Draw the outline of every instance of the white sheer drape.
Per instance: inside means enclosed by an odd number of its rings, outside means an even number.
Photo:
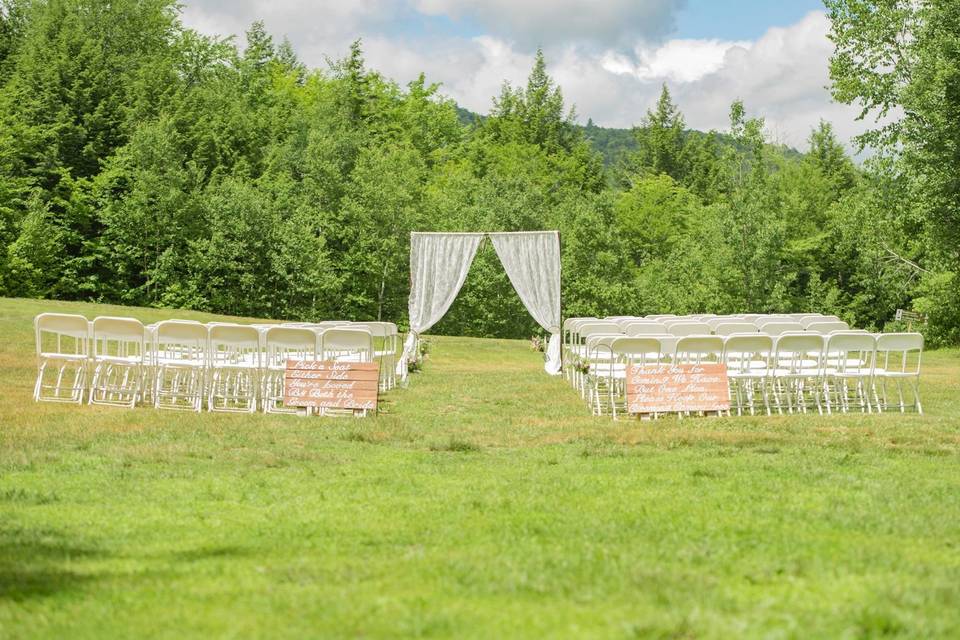
[[[484,233],[469,234],[465,233],[446,234],[442,233],[411,233],[411,291],[409,301],[410,331],[405,342],[402,355],[397,365],[397,374],[406,378],[409,358],[414,355],[418,337],[440,320],[449,308],[463,285]]]
[[[546,353],[545,371],[553,376],[561,373],[561,345],[560,248],[558,231],[543,232],[489,233],[496,252],[511,282],[529,313],[540,325],[551,334]]]

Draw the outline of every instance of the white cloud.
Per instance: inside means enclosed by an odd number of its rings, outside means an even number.
[[[674,39],[654,48],[643,46],[636,47],[633,57],[612,51],[605,53],[602,58],[602,68],[610,73],[632,75],[641,80],[666,80],[676,82],[693,82],[722,68],[728,51],[736,46],[748,50],[753,43],[746,41],[725,41],[714,39]]]

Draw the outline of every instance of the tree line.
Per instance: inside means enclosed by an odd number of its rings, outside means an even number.
[[[904,147],[906,137],[927,135],[910,124],[869,141],[887,151],[858,168],[825,121],[811,131],[807,147],[799,154],[767,140],[762,119],[750,115],[740,100],[731,105],[728,131],[691,132],[665,86],[657,104],[639,118],[628,153],[603,161],[596,126],[578,127],[540,52],[525,86],[504,85],[485,118],[468,118],[423,75],[402,87],[366,66],[359,40],[345,57],[317,70],[304,67],[287,41],[276,42],[258,21],[246,32],[245,45],[185,29],[173,0],[0,0],[0,295],[99,301],[289,319],[390,319],[405,323],[410,231],[561,230],[564,316],[650,313],[820,311],[838,314],[861,328],[890,328],[897,307],[930,313],[929,338],[944,343],[960,337],[955,219],[950,199],[959,185],[946,171],[918,204],[918,176],[948,153],[948,136],[941,156]],[[436,331],[466,335],[521,337],[537,332],[489,247],[481,250],[459,299]],[[831,2],[838,52],[832,69],[838,98],[852,102],[872,93],[844,51],[868,46],[847,1]]]

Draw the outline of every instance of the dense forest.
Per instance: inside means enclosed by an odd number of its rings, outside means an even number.
[[[504,86],[485,117],[469,117],[423,76],[402,87],[366,66],[359,40],[344,58],[322,69],[306,69],[287,42],[275,40],[259,22],[249,28],[242,48],[231,38],[210,37],[182,27],[174,0],[0,0],[0,295],[117,302],[290,319],[393,319],[403,326],[408,290],[408,233],[413,230],[561,230],[564,315],[813,310],[836,313],[860,327],[887,328],[899,307],[929,313],[928,338],[953,343],[960,337],[958,229],[960,122],[959,2],[828,2],[836,50],[831,70],[836,98],[887,118],[862,141],[877,150],[863,168],[854,164],[825,121],[810,132],[808,147],[798,152],[768,143],[763,122],[738,101],[730,106],[728,131],[690,132],[666,88],[630,134],[577,123],[540,54],[525,86]],[[437,332],[519,338],[536,332],[489,246],[479,253],[464,290]]]

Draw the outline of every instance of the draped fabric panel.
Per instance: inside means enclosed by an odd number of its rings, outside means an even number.
[[[397,364],[397,373],[406,378],[409,358],[414,355],[419,335],[426,331],[442,318],[449,308],[462,287],[478,248],[485,234],[481,233],[411,233],[410,267],[411,291],[409,301],[410,331],[405,342],[403,352]]]
[[[537,232],[489,233],[495,250],[524,306],[541,327],[551,333],[546,353],[545,371],[553,376],[561,373],[561,311],[560,254],[559,233],[555,231]]]

